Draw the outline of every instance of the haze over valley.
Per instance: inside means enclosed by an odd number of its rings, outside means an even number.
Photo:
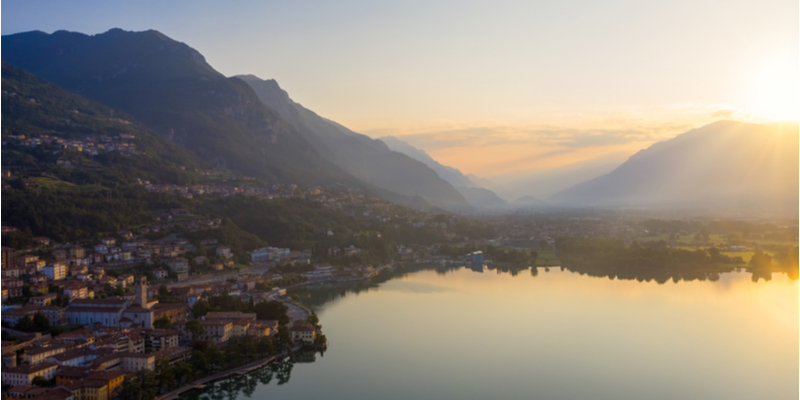
[[[453,399],[798,399],[798,291],[800,287],[800,92],[800,5],[787,0],[713,2],[704,0],[523,2],[474,0],[277,2],[114,2],[4,2],[2,28],[2,208],[2,399],[50,400]]]

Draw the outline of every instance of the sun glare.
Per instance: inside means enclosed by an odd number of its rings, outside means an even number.
[[[798,60],[788,57],[779,57],[764,63],[753,78],[747,100],[747,110],[759,117],[774,120],[785,120],[798,121],[800,102],[798,72]]]

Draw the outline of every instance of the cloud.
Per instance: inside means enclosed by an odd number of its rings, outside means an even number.
[[[729,118],[733,118],[733,117],[736,112],[735,110],[725,109],[723,110],[718,110],[711,113],[711,117],[714,118],[718,117]]]

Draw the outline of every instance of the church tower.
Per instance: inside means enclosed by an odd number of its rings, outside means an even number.
[[[136,295],[134,303],[140,306],[140,307],[147,308],[147,284],[145,276],[140,276],[137,280],[135,289]]]

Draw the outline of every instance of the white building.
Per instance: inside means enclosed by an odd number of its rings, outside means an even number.
[[[33,365],[25,365],[9,368],[3,368],[2,373],[2,384],[5,385],[15,386],[22,385],[31,385],[34,377],[39,376],[49,380],[55,376],[58,365],[53,363],[41,363]]]
[[[47,276],[48,280],[57,280],[66,279],[67,269],[66,264],[57,262],[57,263],[46,265],[41,271]]]

